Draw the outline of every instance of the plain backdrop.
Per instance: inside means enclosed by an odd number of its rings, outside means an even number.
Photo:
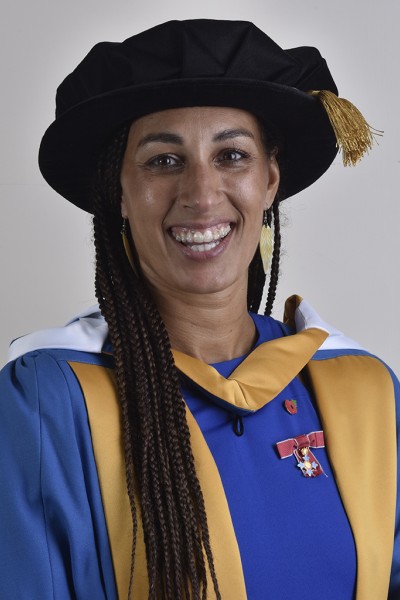
[[[400,21],[399,0],[337,0],[331,3],[324,0],[217,0],[204,0],[200,3],[179,0],[140,2],[129,0],[38,0],[34,2],[7,0],[2,6],[1,33],[0,187],[1,193],[0,250],[1,294],[0,365],[6,361],[7,347],[11,339],[31,331],[59,325],[94,302],[92,237],[90,217],[58,196],[43,180],[37,166],[37,151],[42,134],[53,119],[55,88],[98,40],[120,41],[133,34],[169,19],[206,18],[243,19],[253,21],[284,48],[306,45],[316,46],[326,59],[342,96],[355,103],[374,127],[386,131],[378,146],[355,168],[343,168],[339,156],[327,174],[309,189],[284,202],[284,254],[281,279],[274,315],[281,318],[285,298],[296,292],[307,299],[327,321],[357,340],[366,348],[381,357],[400,373],[399,345],[400,323],[397,313],[399,290],[400,213],[399,200],[400,141],[398,63],[400,56],[398,25]]]

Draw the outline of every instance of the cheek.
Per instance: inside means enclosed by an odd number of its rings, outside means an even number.
[[[169,208],[162,199],[161,195],[155,190],[145,190],[138,188],[135,193],[129,204],[129,218],[132,236],[139,254],[151,255],[154,249],[162,243],[162,239],[164,235],[164,221]]]
[[[254,180],[248,182],[242,187],[238,191],[237,197],[245,217],[256,227],[261,226],[263,218],[263,213],[269,206],[268,186]]]
[[[140,223],[147,224],[153,218],[152,215],[155,211],[157,206],[155,195],[151,193],[151,191],[145,188],[139,182],[134,185],[127,185],[123,186],[123,195],[122,208],[127,214],[127,216],[131,223],[131,226],[135,227],[135,225]]]
[[[261,168],[258,164],[256,168],[252,169],[247,173],[245,177],[236,177],[228,176],[226,180],[226,185],[228,185],[236,191],[237,195],[250,201],[251,200],[256,203],[262,201],[264,201],[268,193],[270,181],[267,167]]]
[[[160,179],[162,178],[135,177],[134,182],[131,182],[128,192],[129,196],[130,211],[132,215],[139,219],[146,217],[147,218],[160,219],[169,209],[174,199],[176,192],[175,185],[171,182]]]

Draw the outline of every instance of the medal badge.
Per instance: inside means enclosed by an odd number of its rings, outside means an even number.
[[[297,467],[299,467],[303,475],[308,478],[316,477],[320,475],[325,474],[320,464],[311,449],[325,447],[323,430],[307,434],[303,434],[294,438],[290,438],[277,443],[276,446],[281,459],[294,455],[297,461]]]

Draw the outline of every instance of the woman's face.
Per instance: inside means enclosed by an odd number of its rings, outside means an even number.
[[[153,289],[160,294],[193,293],[203,294],[219,292],[228,288],[247,285],[247,269],[259,242],[263,213],[272,203],[278,187],[279,171],[276,161],[266,155],[258,123],[254,116],[240,109],[205,107],[168,110],[148,115],[135,121],[131,127],[121,175],[123,195],[121,208],[123,217],[128,219],[143,273]]]

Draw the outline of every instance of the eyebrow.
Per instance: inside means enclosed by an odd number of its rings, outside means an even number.
[[[249,138],[254,139],[254,135],[249,130],[245,129],[227,129],[217,134],[213,137],[213,141],[219,142],[238,137],[245,137]]]
[[[144,147],[152,143],[160,143],[183,145],[184,141],[180,135],[167,132],[158,132],[160,133],[149,134],[142,138],[138,143],[138,147]],[[214,135],[213,142],[218,142],[239,137],[245,137],[254,139],[254,135],[247,129],[226,129]]]
[[[183,138],[176,134],[165,132],[159,132],[161,133],[149,134],[147,135],[140,140],[137,147],[143,147],[152,143],[160,142],[163,143],[170,143],[174,144],[183,145]]]

